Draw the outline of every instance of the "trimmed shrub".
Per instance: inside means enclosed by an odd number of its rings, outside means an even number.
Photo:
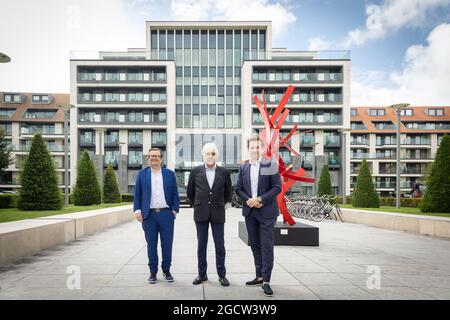
[[[123,194],[121,195],[122,201],[123,202],[133,202],[134,200],[134,195],[132,194]]]
[[[101,203],[101,191],[95,171],[94,165],[87,152],[84,151],[78,164],[77,181],[74,190],[74,202],[75,206],[81,206],[92,205]]]
[[[104,175],[103,194],[103,202],[106,203],[120,203],[121,201],[121,197],[113,168],[111,165],[108,165],[107,169]]]
[[[24,169],[20,177],[21,188],[19,193],[18,208],[21,210],[58,210],[62,208],[63,204],[63,200],[61,197],[61,193],[58,187],[58,181],[53,162],[48,150],[41,135],[37,134],[33,139],[29,154],[25,162]]]
[[[5,208],[15,208],[17,205],[18,199],[20,197],[16,194],[0,194],[0,208],[4,209]]]
[[[365,159],[363,159],[360,171],[357,178],[357,182],[354,191],[352,195],[352,203],[351,201],[353,207],[368,208],[379,208],[379,197],[374,187],[371,175],[369,168]]]
[[[435,159],[431,168],[431,171],[426,182],[426,187],[424,196],[420,208],[422,212],[435,212],[450,213],[450,139],[450,135],[445,134],[437,151]]]
[[[333,192],[332,187],[330,174],[327,165],[325,165],[322,170],[321,173],[318,184],[318,196],[327,195],[333,195]]]

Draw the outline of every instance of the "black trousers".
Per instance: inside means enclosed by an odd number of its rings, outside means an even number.
[[[224,242],[224,223],[216,223],[207,221],[205,222],[196,222],[197,235],[198,245],[197,253],[198,259],[198,272],[200,276],[205,276],[207,272],[207,253],[208,233],[209,225],[211,225],[212,232],[215,246],[216,264],[217,273],[219,277],[223,277],[226,275],[225,262],[225,256],[226,254]]]
[[[255,265],[256,277],[262,277],[264,282],[270,282],[274,261],[274,227],[278,217],[270,218],[265,218],[259,214],[255,214],[253,210],[245,219],[248,235],[248,241],[252,251]]]

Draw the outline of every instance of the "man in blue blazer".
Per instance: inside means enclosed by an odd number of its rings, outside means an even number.
[[[157,282],[158,260],[157,244],[159,233],[161,241],[162,259],[161,267],[163,271],[163,277],[166,281],[170,282],[174,281],[173,277],[170,272],[174,231],[174,221],[179,210],[179,196],[174,172],[168,169],[161,167],[163,158],[163,152],[158,148],[151,148],[148,153],[148,163],[149,167],[140,170],[136,178],[134,198],[134,210],[137,220],[142,223],[143,228],[147,245],[147,250],[149,262],[150,275],[148,282],[153,284]]]
[[[273,292],[270,286],[270,281],[274,260],[274,228],[279,212],[276,197],[281,191],[281,180],[277,164],[274,162],[260,158],[262,148],[261,141],[257,134],[248,139],[247,144],[250,157],[250,161],[241,165],[239,171],[238,179],[236,187],[236,192],[243,202],[242,213],[244,217],[248,234],[248,241],[253,253],[256,272],[256,278],[250,281],[246,282],[246,286],[262,286],[265,296],[273,296]]]

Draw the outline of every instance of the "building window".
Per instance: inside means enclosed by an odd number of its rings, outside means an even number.
[[[383,109],[369,109],[368,112],[369,115],[372,116],[384,116],[385,114],[385,110]]]
[[[46,118],[51,119],[55,116],[56,112],[56,110],[44,110],[28,109],[25,113],[23,117],[29,119]]]
[[[444,114],[444,110],[442,109],[428,109],[428,115],[431,116],[443,116]]]
[[[10,118],[12,115],[13,114],[15,113],[16,109],[10,109],[2,108],[4,109],[0,109],[0,117],[6,117]]]
[[[411,109],[402,109],[401,112],[401,116],[412,116],[413,114],[413,110]]]
[[[352,108],[351,111],[351,116],[356,116],[357,114],[357,109]]]

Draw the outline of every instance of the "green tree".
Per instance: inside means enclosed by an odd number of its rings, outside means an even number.
[[[332,187],[330,174],[327,165],[325,165],[322,170],[318,184],[318,194],[319,196],[326,195],[333,195],[333,192]]]
[[[99,204],[101,203],[101,191],[95,171],[94,165],[87,152],[84,151],[78,163],[78,168],[76,184],[74,190],[74,204],[77,206],[81,206]]]
[[[425,193],[420,208],[422,212],[441,212],[446,213],[450,212],[450,136],[446,134],[443,138],[437,151],[436,156],[431,168],[431,171],[427,179]]]
[[[21,186],[19,195],[18,206],[19,210],[56,210],[61,209],[63,205],[61,193],[58,187],[58,180],[53,161],[41,135],[37,134],[33,138],[29,154],[25,162],[23,171],[20,178]]]
[[[107,169],[104,176],[103,193],[103,202],[106,203],[120,203],[121,201],[121,197],[113,168],[111,165],[108,165]]]
[[[5,132],[1,127],[0,129],[0,181],[3,176],[4,176],[5,172],[5,170],[13,161],[12,154],[11,156],[11,151],[10,140],[6,140],[5,137]]]
[[[367,208],[379,208],[379,197],[374,187],[373,182],[369,168],[367,163],[365,159],[362,160],[360,171],[358,175],[356,186],[352,196],[352,206],[356,207]]]

